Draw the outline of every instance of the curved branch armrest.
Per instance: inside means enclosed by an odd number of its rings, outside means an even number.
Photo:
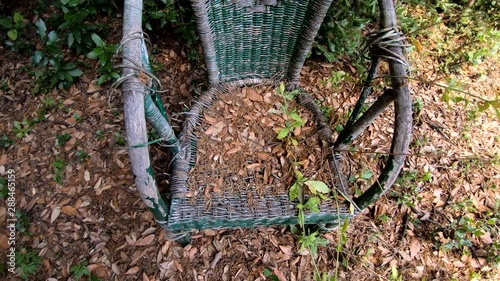
[[[408,65],[401,61],[394,60],[389,63],[392,87],[395,101],[395,120],[394,135],[389,157],[385,169],[374,184],[364,193],[355,200],[359,207],[363,209],[375,201],[391,187],[402,169],[409,147],[411,139],[412,121],[412,115],[410,91],[407,78],[408,72]],[[392,0],[379,0],[381,29],[386,29],[397,28],[396,14]],[[403,48],[398,46],[391,46],[387,48],[398,57],[404,58]]]

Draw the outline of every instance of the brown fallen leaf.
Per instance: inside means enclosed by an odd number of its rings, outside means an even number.
[[[218,122],[216,118],[206,115],[204,115],[204,117],[208,124],[213,125],[217,124]]]
[[[257,155],[258,159],[265,161],[267,161],[269,158],[269,154],[268,154],[264,152],[258,152]]]
[[[224,127],[224,123],[221,121],[216,124],[209,127],[205,132],[205,134],[215,136],[221,132]]]
[[[71,99],[68,99],[64,100],[63,104],[66,105],[70,105],[74,103],[75,101]]]
[[[4,251],[8,249],[9,249],[10,245],[9,247],[8,239],[7,235],[4,234],[0,234],[0,249],[4,250]]]
[[[59,216],[61,212],[61,207],[57,206],[59,207],[54,208],[51,214],[51,218],[50,223],[53,223]]]
[[[88,182],[90,181],[90,173],[87,169],[84,173],[84,179],[87,183]]]
[[[65,214],[70,216],[74,216],[76,214],[76,210],[73,206],[69,205],[68,205],[61,207],[61,211]]]
[[[253,164],[246,165],[246,168],[251,170],[254,169],[258,168],[262,165],[259,163],[251,163]]]
[[[231,149],[226,152],[226,155],[230,155],[235,153],[241,150],[242,149],[241,146],[237,146],[237,147]]]
[[[87,88],[87,93],[92,93],[97,92],[101,90],[101,86],[96,84],[90,83],[88,89]]]
[[[273,272],[279,280],[280,281],[287,281],[287,280],[283,273],[282,272],[277,269],[279,268],[275,268],[274,267]]]
[[[91,273],[100,278],[104,278],[108,277],[108,272],[107,267],[103,264],[91,264],[87,267]]]
[[[247,96],[250,100],[259,102],[263,101],[263,97],[259,94],[254,89],[248,88],[247,91]]]
[[[409,256],[411,255],[408,255],[404,250],[403,252],[402,250],[398,252],[405,261],[411,261],[412,259],[413,258]]]
[[[209,229],[205,229],[204,231],[203,229],[203,233],[208,236],[215,236],[216,234],[217,233],[213,230]]]
[[[484,234],[480,236],[480,238],[483,242],[484,243],[488,245],[493,243],[493,239],[491,237],[490,233],[487,232],[485,233]]]
[[[94,190],[98,190],[101,185],[102,181],[102,177],[100,177],[97,181],[95,185],[94,186]]]
[[[115,274],[120,275],[121,273],[121,272],[117,264],[118,263],[113,263],[111,267],[113,271]]]
[[[156,235],[152,234],[138,240],[135,244],[137,246],[143,246],[148,245],[154,240],[155,236]]]
[[[410,244],[410,257],[413,258],[419,253],[421,249],[421,245],[417,238],[413,238]]]
[[[113,198],[110,202],[110,206],[112,207],[114,211],[118,213],[118,212],[122,211],[121,210],[119,206],[118,201],[114,199]]]
[[[0,156],[0,165],[4,165],[7,164],[7,159],[8,161],[7,154],[4,154]]]
[[[135,266],[131,268],[127,270],[128,271],[124,274],[128,275],[132,275],[137,273],[140,269],[140,267],[139,266]]]
[[[292,256],[293,254],[293,247],[289,246],[281,245],[279,247],[283,253],[289,256]]]

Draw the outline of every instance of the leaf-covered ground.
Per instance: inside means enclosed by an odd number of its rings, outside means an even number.
[[[413,140],[403,173],[394,188],[375,204],[349,223],[346,233],[333,232],[323,235],[331,244],[320,248],[313,260],[308,252],[300,252],[297,237],[284,227],[248,229],[194,231],[192,244],[182,247],[166,238],[138,196],[133,183],[124,136],[121,94],[118,90],[94,84],[95,70],[89,66],[80,80],[67,91],[54,90],[45,95],[31,95],[35,80],[24,70],[31,58],[17,54],[2,45],[0,61],[0,132],[8,138],[9,146],[0,148],[0,173],[5,179],[8,169],[16,170],[16,208],[26,215],[19,227],[16,248],[23,253],[33,251],[43,259],[39,268],[28,280],[75,280],[74,264],[84,263],[95,280],[311,280],[316,266],[320,273],[338,276],[338,280],[470,280],[478,277],[494,280],[500,278],[498,267],[499,246],[500,170],[500,130],[498,120],[491,109],[482,110],[480,100],[455,91],[448,92],[436,83],[444,83],[443,74],[435,67],[433,38],[409,54],[415,79],[411,82],[415,114]],[[346,63],[332,64],[308,60],[302,72],[301,85],[331,110],[330,114],[333,125],[353,106],[357,90],[355,68]],[[202,65],[187,61],[181,42],[153,42],[158,51],[153,55],[164,67],[157,73],[167,91],[163,96],[170,113],[178,113],[191,103],[192,92],[199,91],[206,81]],[[498,59],[491,58],[476,66],[465,66],[456,76],[462,90],[492,100],[497,99],[500,92],[500,69]],[[357,144],[370,153],[383,145],[390,127],[383,119],[373,125]],[[5,201],[0,202],[0,260],[5,261],[8,247],[7,212]],[[370,158],[361,152],[357,160],[358,175],[371,169]],[[162,163],[156,147],[151,147],[158,168],[165,168],[168,163]],[[332,78],[340,69],[346,74],[340,84]],[[42,115],[46,120],[23,126],[22,120],[34,120]],[[441,100],[444,94],[468,98],[467,102],[459,99]],[[17,280],[16,276],[7,273],[4,280]],[[16,129],[14,121],[21,122]]]

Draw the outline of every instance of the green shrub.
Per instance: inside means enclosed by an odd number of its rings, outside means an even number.
[[[370,22],[373,22],[378,19],[378,8],[377,1],[373,0],[339,0],[334,3],[330,9],[318,33],[317,42],[314,47],[313,53],[321,56],[328,61],[333,62],[343,58],[349,58],[355,63],[359,63],[363,60],[360,51],[364,39],[362,32]]]
[[[13,49],[18,52],[28,50],[32,48],[32,43],[28,41],[25,37],[25,31],[28,27],[26,21],[21,13],[16,12],[10,17],[0,17],[0,31],[4,31],[0,34],[5,34],[6,36],[0,35],[0,39],[4,41],[7,46]]]
[[[22,250],[16,253],[16,263],[17,271],[22,279],[27,280],[31,279],[36,273],[42,264],[42,258],[33,250],[22,249]]]

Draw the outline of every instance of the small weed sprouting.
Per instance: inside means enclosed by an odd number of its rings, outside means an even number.
[[[365,170],[360,173],[358,178],[363,180],[368,181],[373,177],[374,173],[370,170]]]
[[[75,155],[77,158],[79,162],[83,162],[84,160],[88,158],[88,154],[84,151],[83,150],[79,150],[77,151],[76,151]]]
[[[21,139],[28,134],[31,130],[31,125],[29,121],[27,120],[23,120],[22,122],[16,121],[13,122],[13,130],[16,135],[17,138]]]
[[[36,273],[39,269],[42,264],[42,259],[35,251],[31,249],[26,249],[24,248],[17,252],[16,253],[16,265],[17,271],[21,278],[25,280],[31,279]]]
[[[115,139],[116,137],[115,143],[120,146],[124,146],[126,145],[126,141],[124,137],[118,132],[114,132]]]
[[[287,116],[287,120],[285,122],[285,127],[281,129],[277,132],[277,139],[280,140],[287,139],[285,140],[289,141],[295,148],[298,144],[297,140],[293,137],[291,135],[296,128],[299,128],[305,124],[305,121],[300,117],[296,111],[296,109],[290,108],[290,104],[289,104],[298,93],[299,92],[295,90],[290,92],[285,92],[285,87],[282,82],[279,87],[275,90],[279,96],[283,98],[283,107],[279,110]]]
[[[464,215],[457,220],[453,220],[449,228],[453,230],[453,236],[449,242],[443,245],[443,249],[447,250],[451,250],[455,249],[460,250],[464,254],[468,254],[469,249],[473,246],[474,241],[478,241],[480,237],[488,233],[495,233],[499,231],[499,219],[497,214],[490,213],[492,214],[485,214],[485,218],[476,218],[469,215]]]
[[[104,131],[100,130],[96,130],[97,137],[99,141],[103,140],[104,138]]]
[[[97,71],[100,75],[97,81],[98,86],[106,82],[111,81],[120,77],[119,71],[114,68],[112,59],[115,53],[117,48],[116,44],[109,45],[104,42],[98,35],[94,33],[91,37],[96,46],[93,51],[87,54],[87,57],[93,59],[98,59],[99,67]]]
[[[320,181],[312,181],[305,177],[301,172],[296,170],[295,172],[296,180],[289,190],[289,199],[292,201],[298,198],[299,202],[296,206],[298,210],[298,222],[302,231],[298,239],[300,246],[300,251],[308,250],[314,261],[319,246],[323,246],[328,244],[328,240],[319,236],[319,232],[310,232],[305,226],[305,211],[308,210],[312,212],[319,212],[319,205],[322,199],[326,199],[326,195],[332,190],[324,183]],[[304,185],[308,187],[309,192],[312,194],[304,204]],[[315,266],[315,275],[320,273]]]
[[[56,107],[56,102],[53,98],[49,97],[46,97],[42,99],[42,107],[39,109],[38,114],[40,115],[44,115],[46,114]]]
[[[26,213],[25,213],[18,209],[15,213],[17,221],[16,222],[16,230],[25,235],[31,235],[29,232],[30,221]]]
[[[91,275],[90,277],[90,281],[100,281],[102,280],[98,277],[94,275]]]
[[[66,144],[66,142],[70,140],[71,139],[71,135],[68,133],[63,133],[65,134],[60,134],[56,135],[57,145],[57,146],[62,147]]]
[[[320,274],[314,261],[315,256],[317,255],[318,247],[323,246],[328,244],[328,240],[320,236],[318,232],[313,231],[305,226],[305,211],[315,212],[319,212],[319,205],[322,199],[326,199],[331,190],[324,182],[311,180],[306,177],[297,169],[295,169],[295,181],[289,189],[289,201],[298,200],[296,207],[298,210],[298,223],[301,230],[298,239],[301,253],[307,249],[313,260],[315,271],[315,281]],[[282,82],[275,92],[283,99],[283,104],[278,112],[286,116],[285,127],[277,131],[277,140],[284,140],[284,145],[288,148],[298,146],[298,142],[292,135],[295,129],[304,125],[305,121],[300,117],[295,109],[290,107],[290,103],[299,92],[296,90],[287,92]],[[292,227],[292,233],[299,233],[296,227]],[[306,198],[305,193],[311,195]],[[322,276],[327,278],[327,275]]]
[[[395,183],[405,188],[401,191],[395,191],[397,190],[390,191],[391,196],[397,197],[397,204],[404,205],[410,207],[415,207],[415,202],[422,200],[422,197],[418,195],[420,191],[419,183],[424,183],[428,182],[432,179],[432,175],[430,172],[426,173],[421,173],[418,171],[413,170],[409,171],[403,171]]]
[[[262,273],[264,276],[265,277],[270,279],[268,280],[275,281],[279,281],[279,279],[274,273],[271,269],[267,268],[265,268]]]
[[[87,263],[84,261],[77,263],[72,265],[70,268],[70,272],[73,276],[75,280],[79,281],[84,275],[90,276],[90,271],[88,270]]]
[[[341,83],[341,82],[346,81],[352,82],[355,80],[351,76],[344,71],[340,70],[338,71],[333,71],[331,72],[331,76],[326,80],[331,83],[332,83],[334,87],[338,88]]]
[[[64,174],[65,169],[67,164],[65,161],[58,159],[56,159],[52,164],[52,165],[54,168],[54,179],[57,183],[61,185],[63,184]]]
[[[391,275],[389,276],[389,280],[392,281],[403,281],[403,278],[401,274],[399,273],[397,268],[396,265],[393,264],[391,268]]]
[[[74,112],[73,117],[76,121],[76,122],[80,122],[81,120],[81,116],[76,113],[75,114]]]
[[[13,142],[15,141],[9,140],[9,139],[7,135],[4,134],[0,136],[0,149],[3,148],[7,148],[15,143]]]
[[[5,179],[0,177],[0,198],[2,199],[7,197],[9,192],[7,182]]]

